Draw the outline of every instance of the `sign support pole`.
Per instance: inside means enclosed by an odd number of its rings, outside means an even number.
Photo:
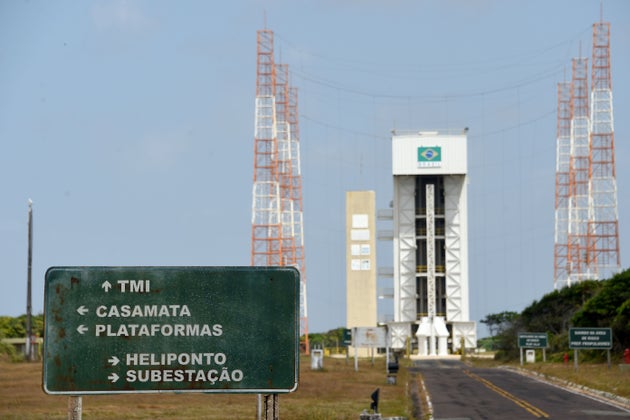
[[[25,344],[26,354],[26,361],[29,362],[33,361],[32,316],[32,242],[33,232],[32,202],[29,198],[28,221],[28,250],[27,273],[27,303],[26,326],[26,340]]]
[[[279,409],[278,394],[273,394],[269,395],[264,395],[264,406],[265,415],[264,420],[279,420]]]
[[[82,396],[69,396],[68,399],[68,413],[67,420],[81,420],[82,416]]]
[[[574,369],[576,373],[578,370],[578,349],[574,349]]]
[[[262,420],[262,394],[257,394],[257,403],[256,420]]]

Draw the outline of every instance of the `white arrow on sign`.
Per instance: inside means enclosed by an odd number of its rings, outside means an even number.
[[[83,334],[88,331],[88,327],[84,325],[79,325],[81,326],[77,327],[77,331],[81,334]]]
[[[80,315],[84,315],[89,312],[89,309],[87,308],[83,305],[81,305],[77,310],[77,311]]]
[[[106,280],[101,286],[104,290],[106,292],[108,292],[112,287],[112,286],[110,282]]]
[[[119,376],[115,373],[113,373],[109,375],[108,378],[112,383],[116,382],[119,378]]]
[[[111,366],[116,366],[120,361],[116,356],[112,356],[112,357],[108,359],[108,362],[113,365]]]

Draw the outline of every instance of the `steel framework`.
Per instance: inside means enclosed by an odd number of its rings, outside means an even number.
[[[620,271],[620,261],[614,140],[610,40],[610,23],[601,21],[593,25],[593,40],[590,97],[588,89],[588,58],[576,58],[572,59],[572,77],[569,96],[567,83],[558,84],[558,110],[556,182],[554,265],[554,285],[556,289],[588,279],[605,278]]]
[[[554,287],[558,289],[568,285],[568,275],[569,271],[568,262],[568,211],[570,192],[570,159],[571,117],[571,82],[560,82],[558,86],[557,124],[556,177],[555,214],[554,271]]]
[[[571,112],[571,120],[569,172],[568,241],[568,275],[567,286],[593,277],[589,271],[587,241],[587,232],[588,222],[591,216],[589,188],[590,182],[590,151],[588,91],[588,59],[580,57],[572,59]]]
[[[620,271],[619,235],[618,230],[617,195],[614,143],[612,87],[610,60],[610,23],[600,22],[593,25],[593,36],[592,71],[590,147],[591,151],[590,185],[592,208],[592,217],[589,221],[588,232],[588,242],[590,270],[596,278],[605,278]]]
[[[295,266],[300,272],[300,333],[303,338],[303,349],[309,354],[307,306],[306,301],[306,272],[305,268],[302,205],[302,186],[299,147],[298,100],[297,89],[289,86],[289,65],[274,63],[273,31],[265,29],[257,32],[257,71],[255,117],[254,154],[254,172],[252,200],[251,266]]]

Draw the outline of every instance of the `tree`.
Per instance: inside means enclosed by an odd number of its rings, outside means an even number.
[[[0,337],[9,338],[24,338],[26,335],[26,315],[22,315],[18,317],[0,316]],[[44,323],[43,314],[40,314],[32,316],[33,334],[43,337],[44,333]]]
[[[602,287],[598,294],[589,299],[574,315],[572,319],[573,325],[579,327],[609,327],[613,329],[613,347],[616,352],[627,347],[630,342],[630,326],[628,321],[630,314],[630,270],[627,270],[614,276],[610,279],[602,282]]]
[[[504,334],[511,329],[513,325],[520,315],[512,311],[504,311],[496,314],[489,314],[479,322],[483,323],[487,325],[491,335],[493,349],[501,348]]]
[[[550,352],[565,351],[568,338],[568,331],[575,313],[581,309],[585,303],[600,292],[604,286],[603,282],[590,280],[581,282],[572,286],[553,291],[543,296],[539,301],[535,301],[522,311],[520,320],[522,330],[530,332],[545,332],[549,333]]]
[[[341,346],[343,341],[343,334],[345,329],[341,327],[334,329],[324,333],[309,333],[309,342],[311,343],[311,347],[318,347],[329,348],[334,347]]]

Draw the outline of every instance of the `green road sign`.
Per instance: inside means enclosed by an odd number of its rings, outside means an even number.
[[[47,271],[45,281],[45,326],[43,388],[46,393],[75,395],[152,392],[266,393],[283,393],[295,391],[298,383],[299,343],[299,271],[290,267],[53,267]]]
[[[610,328],[569,328],[569,349],[612,349],[612,334]]]
[[[352,330],[350,329],[345,328],[343,331],[343,338],[342,338],[344,347],[345,346],[349,346],[352,345]]]
[[[548,340],[547,333],[531,332],[518,332],[518,347],[521,348],[535,349],[540,348],[544,349],[548,347]]]

